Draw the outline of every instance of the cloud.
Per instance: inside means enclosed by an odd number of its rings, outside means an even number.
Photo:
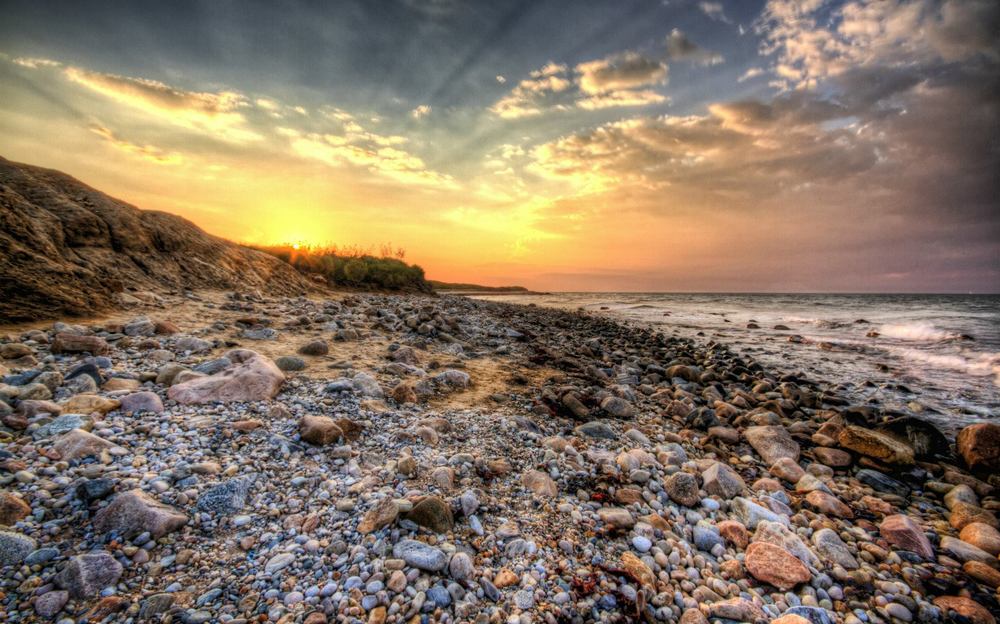
[[[737,80],[741,83],[747,81],[765,74],[764,70],[758,67],[751,67],[744,72]]]
[[[69,80],[121,103],[173,124],[208,134],[226,141],[242,143],[260,140],[263,136],[247,128],[246,118],[239,110],[248,104],[244,95],[229,90],[215,93],[187,91],[169,86],[161,82],[140,78],[127,77],[86,70],[75,67],[67,67],[63,72]]]
[[[719,2],[702,1],[698,3],[698,8],[711,19],[727,23],[731,23],[724,11],[723,5]]]
[[[498,83],[501,84],[505,84],[507,81],[506,77],[502,75],[497,75],[495,78]]]
[[[674,28],[665,40],[667,60],[676,61],[689,61],[707,65],[715,65],[724,62],[724,58],[719,54],[703,48],[692,41],[681,30]]]
[[[994,62],[1000,58],[1000,40],[994,35],[1000,27],[1000,5],[991,0],[869,0],[848,2],[826,15],[823,3],[818,0],[770,0],[756,24],[756,30],[765,39],[760,52],[776,57],[774,70],[785,88],[815,88],[823,81],[858,67],[911,67],[928,68],[942,64],[987,59]]]
[[[62,63],[58,61],[44,58],[18,57],[12,60],[12,62],[23,67],[33,69],[44,68],[61,67]]]
[[[413,109],[410,114],[415,119],[420,119],[427,116],[431,113],[432,107],[426,104],[422,104]]]
[[[634,52],[626,52],[601,59],[576,65],[576,71],[579,75],[578,82],[581,92],[592,95],[657,84],[662,84],[666,82],[668,71],[666,63],[646,57]]]
[[[668,97],[649,88],[666,84],[669,76],[669,61],[683,61],[709,65],[719,64],[724,60],[720,55],[702,48],[690,40],[680,31],[675,29],[665,38],[663,51],[656,56],[628,50],[578,64],[571,69],[567,65],[550,62],[540,69],[532,72],[509,93],[494,104],[490,110],[501,118],[513,119],[538,116],[548,112],[578,109],[595,110],[618,107],[638,107],[670,102]]]
[[[329,108],[321,111],[336,127],[326,132],[305,132],[289,127],[277,128],[276,133],[288,138],[291,149],[298,156],[322,162],[333,167],[348,165],[361,167],[376,175],[403,184],[431,188],[453,190],[460,187],[451,176],[429,169],[422,159],[398,147],[408,141],[405,137],[397,135],[385,135],[369,131],[362,126],[354,115],[337,108]]]
[[[168,152],[151,145],[139,145],[117,137],[110,129],[99,124],[92,124],[90,130],[114,147],[126,153],[137,156],[159,165],[180,165],[183,161],[182,155],[174,152]]]

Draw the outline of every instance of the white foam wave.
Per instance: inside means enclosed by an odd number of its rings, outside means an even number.
[[[955,371],[969,375],[983,377],[992,376],[994,384],[1000,388],[1000,353],[987,352],[977,353],[970,352],[959,354],[941,354],[931,353],[917,349],[902,347],[891,347],[889,351],[908,361],[920,363],[935,368]]]
[[[882,325],[878,332],[883,336],[902,340],[919,341],[940,341],[958,338],[959,335],[939,329],[930,323],[924,322],[915,322],[913,323],[890,324]]]

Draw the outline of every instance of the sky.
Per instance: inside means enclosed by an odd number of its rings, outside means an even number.
[[[0,157],[58,169],[138,207],[177,213],[217,235],[241,242],[327,244],[363,248],[400,247],[434,279],[568,291],[867,292],[999,292],[1000,270],[1000,4],[994,0],[749,0],[734,2],[671,0],[340,0],[336,2],[0,0]]]

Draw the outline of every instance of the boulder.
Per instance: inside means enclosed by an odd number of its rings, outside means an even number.
[[[249,401],[259,401],[271,399],[278,393],[285,380],[284,375],[271,360],[251,350],[239,349],[228,352],[225,357],[233,363],[221,372],[209,376],[193,379],[171,386],[167,393],[170,398],[182,404],[196,404],[216,402]]]
[[[110,554],[106,552],[96,552],[71,557],[62,570],[55,578],[57,585],[68,591],[73,598],[86,599],[96,597],[101,590],[116,583],[124,571],[123,566]]]
[[[550,498],[554,497],[559,493],[555,482],[546,474],[537,470],[530,470],[523,473],[521,480],[523,486],[532,492],[536,497],[543,498]]]
[[[360,534],[367,534],[381,529],[392,524],[398,516],[399,510],[397,503],[391,498],[383,498],[377,505],[367,512],[358,525],[357,529]]]
[[[783,425],[768,425],[766,426],[755,426],[749,427],[744,431],[744,435],[748,442],[763,459],[767,465],[772,465],[780,459],[785,458],[798,462],[800,451],[798,443],[793,440]]]
[[[663,481],[663,487],[671,500],[681,505],[688,507],[695,507],[701,502],[701,496],[699,490],[698,480],[695,476],[685,472],[677,472]]]
[[[994,556],[1000,556],[1000,531],[988,524],[976,522],[972,522],[962,528],[959,537],[962,541],[972,545]]]
[[[960,615],[963,622],[967,622],[970,624],[996,624],[995,618],[987,609],[977,602],[969,598],[961,596],[939,596],[932,601],[934,605],[942,609],[945,613],[954,612]]]
[[[723,499],[730,499],[742,493],[745,489],[745,483],[740,475],[727,465],[720,462],[715,462],[702,473],[703,488],[710,495],[718,496]]]
[[[74,429],[55,439],[53,447],[59,454],[63,460],[70,460],[99,455],[106,450],[110,451],[121,448],[116,445],[96,435],[80,429]]]
[[[117,495],[108,506],[101,509],[95,516],[93,522],[94,528],[100,532],[114,531],[126,537],[134,536],[148,531],[152,537],[157,538],[179,529],[188,522],[187,516],[176,509],[155,500],[141,490],[135,489]]]
[[[905,465],[912,465],[914,461],[914,451],[910,446],[884,433],[864,428],[859,426],[849,425],[842,430],[838,438],[839,444],[847,449],[888,464]]]
[[[394,557],[403,560],[406,564],[418,569],[430,572],[438,572],[444,569],[448,563],[448,557],[442,550],[419,541],[410,539],[404,539],[394,545],[392,553]]]
[[[957,450],[969,468],[974,471],[994,472],[1000,470],[1000,425],[989,423],[977,423],[963,428],[959,433],[956,439]]]
[[[908,516],[900,514],[885,517],[879,527],[880,532],[887,542],[900,549],[913,552],[927,560],[933,559],[934,551],[928,539],[919,526]]]
[[[29,554],[37,548],[37,542],[33,539],[23,534],[11,531],[0,530],[0,568],[8,566],[16,566],[21,564]]]
[[[109,345],[103,338],[96,336],[86,336],[62,332],[55,335],[50,345],[50,349],[52,353],[81,353],[88,352],[94,355],[102,355],[109,352]]]
[[[121,405],[120,401],[103,397],[93,394],[78,394],[62,402],[61,406],[64,413],[90,414],[97,413],[104,415],[111,411],[118,409]]]
[[[31,508],[21,497],[16,494],[8,492],[0,492],[0,525],[5,526],[12,526],[27,516],[31,513]]]
[[[808,569],[799,559],[779,546],[763,542],[755,542],[750,544],[746,551],[745,566],[748,572],[757,579],[786,591],[811,579],[811,574]]]
[[[409,512],[405,514],[405,518],[436,533],[448,533],[454,526],[454,520],[449,504],[437,496],[427,496],[417,502]]]
[[[300,436],[303,441],[316,445],[328,445],[336,442],[344,436],[344,432],[342,430],[333,419],[325,416],[306,415],[302,417],[299,423]]]
[[[127,413],[146,412],[161,413],[165,410],[162,401],[158,395],[152,392],[146,391],[129,394],[121,398],[121,410]]]

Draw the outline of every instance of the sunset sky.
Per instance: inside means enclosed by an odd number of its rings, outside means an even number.
[[[559,1],[369,0],[326,2],[73,2],[1,0],[0,5],[0,157],[59,169],[138,207],[178,213],[217,235],[240,241],[402,246],[431,278],[557,290],[728,291],[1000,291],[1000,4],[995,0],[839,2],[781,0],[726,2],[673,0]]]

